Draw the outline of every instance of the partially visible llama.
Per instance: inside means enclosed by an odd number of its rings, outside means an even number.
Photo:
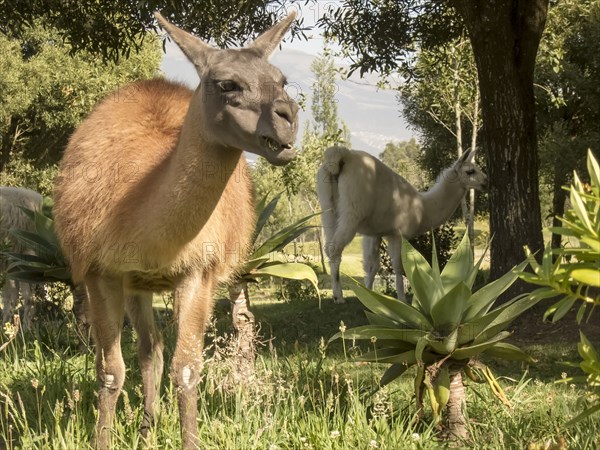
[[[177,324],[177,341],[171,365],[171,376],[177,392],[183,449],[202,449],[197,432],[197,385],[202,375],[202,355],[205,326],[212,309],[216,284],[231,279],[245,258],[256,222],[251,181],[243,150],[262,156],[275,166],[292,161],[298,126],[298,106],[285,90],[286,78],[268,60],[295,18],[294,12],[242,49],[216,49],[169,23],[157,12],[156,19],[197,69],[201,81],[195,92],[174,82],[158,79],[134,83],[98,104],[72,136],[63,157],[55,190],[54,211],[56,230],[76,284],[83,283],[88,293],[88,314],[96,347],[96,374],[99,384],[96,447],[110,448],[112,421],[126,374],[120,343],[124,314],[128,315],[138,335],[138,352],[144,392],[144,415],[141,432],[145,436],[153,423],[158,386],[163,372],[162,339],[153,317],[152,292],[174,290],[174,307]]]
[[[9,232],[12,229],[34,231],[34,224],[30,219],[19,207],[37,211],[41,211],[43,198],[41,194],[27,188],[0,186],[0,245],[8,240],[9,244],[8,251],[18,253],[29,253]],[[21,322],[25,330],[31,323],[31,317],[33,302],[33,284],[6,279],[2,291],[3,310],[2,315],[3,323],[11,322],[18,306],[19,294],[22,300]],[[7,267],[5,258],[0,256],[0,272],[6,275]]]
[[[396,280],[398,299],[405,299],[401,253],[402,238],[411,239],[439,226],[451,217],[469,188],[482,189],[487,186],[487,177],[472,161],[474,154],[467,150],[452,166],[444,170],[433,187],[426,192],[419,192],[403,178],[379,160],[367,153],[337,146],[326,149],[323,163],[318,172],[317,191],[322,210],[322,222],[326,237],[326,249],[330,262],[334,303],[344,303],[340,279],[340,264],[343,250],[358,232],[363,235],[363,259],[366,286],[372,288],[375,276],[380,266],[379,253],[381,239],[386,238]]]

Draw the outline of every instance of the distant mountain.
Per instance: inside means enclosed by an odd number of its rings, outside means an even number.
[[[339,80],[336,95],[338,102],[338,113],[350,129],[353,147],[367,151],[376,156],[381,152],[387,142],[409,140],[413,135],[407,128],[403,119],[400,115],[395,92],[378,89],[375,85],[377,81],[373,75],[362,80],[354,74],[349,80]],[[310,108],[311,97],[310,92],[314,77],[309,67],[316,56],[297,49],[284,48],[274,54],[270,61],[284,72],[289,81],[288,92],[293,98],[300,99],[302,95],[306,97],[306,108]],[[161,69],[167,78],[181,81],[193,87],[200,82],[195,70],[173,43],[168,42],[166,48],[167,52],[162,62]],[[301,129],[298,134],[298,145],[304,125],[310,117],[310,111],[301,111],[300,116]]]

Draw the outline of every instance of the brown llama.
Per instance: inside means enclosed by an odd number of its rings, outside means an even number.
[[[119,343],[125,312],[138,334],[138,351],[144,386],[144,418],[141,431],[145,437],[154,420],[154,405],[163,369],[162,341],[153,319],[152,292],[174,290],[177,339],[170,373],[177,390],[183,449],[201,448],[197,433],[197,388],[202,368],[203,337],[217,283],[230,279],[244,258],[255,224],[253,192],[242,150],[261,155],[274,165],[284,165],[296,156],[292,146],[296,138],[298,105],[285,92],[285,76],[267,61],[295,18],[293,13],[241,49],[216,49],[178,28],[156,13],[156,18],[197,70],[202,82],[195,91],[162,79],[138,82],[123,88],[100,103],[73,134],[63,158],[55,190],[55,215],[57,231],[77,283],[84,283],[89,297],[89,316],[96,345],[96,371],[99,384],[96,447],[108,448],[117,399],[124,383],[125,367]]]

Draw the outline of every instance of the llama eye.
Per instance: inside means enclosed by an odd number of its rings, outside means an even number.
[[[231,80],[225,80],[217,83],[222,92],[229,92],[233,91],[240,90],[240,88],[238,84]]]
[[[465,173],[470,176],[471,174],[472,176],[475,172],[475,170],[473,169],[468,169],[470,170],[466,170]]]

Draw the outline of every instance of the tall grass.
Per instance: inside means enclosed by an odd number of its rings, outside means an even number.
[[[266,342],[259,350],[255,374],[249,379],[240,381],[233,377],[225,335],[229,327],[227,311],[217,308],[216,326],[207,337],[205,375],[199,387],[199,432],[204,449],[395,449],[436,449],[444,446],[437,439],[431,416],[426,413],[424,422],[416,422],[410,373],[377,393],[373,392],[384,366],[356,364],[351,357],[368,349],[338,342],[326,349],[323,343],[339,329],[341,319],[349,327],[364,323],[361,307],[355,298],[342,307],[325,301],[320,311],[316,302],[278,302],[268,299],[254,301],[253,307]],[[7,346],[0,356],[0,449],[86,449],[93,432],[96,417],[93,351],[78,341],[72,324],[55,324],[40,324],[30,335],[21,335]],[[531,348],[539,363],[527,371],[517,363],[494,367],[513,406],[509,409],[493,400],[485,386],[469,383],[468,396],[471,440],[466,448],[517,449],[564,442],[571,449],[593,449],[599,439],[600,417],[593,417],[567,430],[562,425],[581,410],[579,403],[584,394],[579,387],[553,384],[563,371],[573,375],[574,369],[558,366],[556,359],[576,359],[575,345],[565,344]],[[117,449],[131,449],[141,446],[138,430],[143,414],[141,380],[135,354],[135,333],[126,325],[123,338],[124,355],[128,369],[124,392],[119,402],[113,440]],[[166,375],[162,385],[157,424],[149,439],[149,448],[176,449],[181,447],[174,387]],[[164,326],[166,343],[165,360],[169,362],[173,347],[174,327],[168,310],[162,310],[158,316]]]

